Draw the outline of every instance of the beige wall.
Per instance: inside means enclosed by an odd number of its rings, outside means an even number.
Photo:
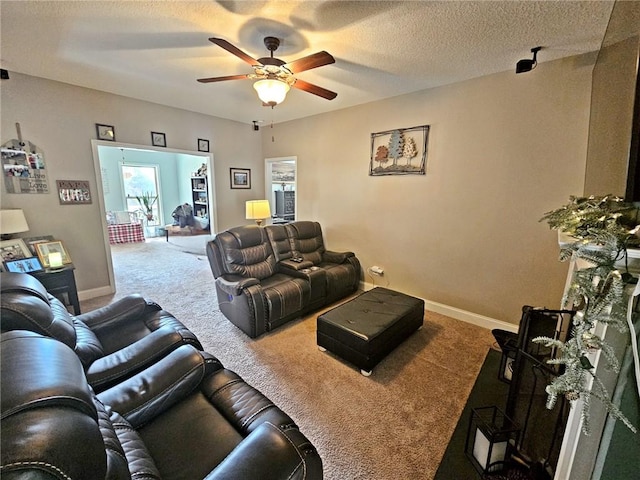
[[[97,199],[90,205],[60,206],[58,200],[55,185],[55,179],[89,180],[93,195],[97,193],[91,141],[96,138],[95,123],[114,124],[117,142],[150,146],[150,131],[166,132],[168,148],[197,151],[196,138],[209,138],[215,165],[215,196],[218,209],[218,229],[224,229],[244,222],[244,200],[263,197],[265,187],[260,179],[264,171],[259,135],[248,125],[204,115],[11,72],[11,79],[2,81],[0,85],[1,118],[0,143],[16,138],[15,122],[20,122],[24,139],[31,141],[44,151],[50,194],[7,194],[3,185],[1,189],[0,202],[2,208],[23,208],[30,228],[27,236],[50,234],[63,241],[69,250],[76,267],[76,278],[79,290],[89,290],[108,286],[107,256],[103,238],[103,227]],[[251,168],[256,177],[251,190],[229,190],[229,167]]]
[[[93,193],[96,189],[90,140],[95,138],[95,123],[115,124],[117,141],[149,146],[151,130],[165,132],[170,148],[194,150],[197,137],[210,138],[214,157],[219,230],[244,223],[243,201],[263,195],[264,157],[298,155],[299,218],[321,221],[329,249],[355,251],[365,267],[377,264],[386,268],[382,284],[431,301],[516,324],[523,304],[558,306],[567,266],[558,262],[555,234],[538,221],[543,213],[565,202],[569,194],[581,194],[584,181],[592,60],[584,56],[540,64],[533,72],[522,75],[507,72],[279,125],[256,134],[248,125],[14,73],[10,80],[2,82],[2,143],[15,137],[15,122],[21,122],[24,137],[44,149],[52,192],[48,195],[9,195],[2,191],[2,208],[24,207],[31,229],[29,235],[52,234],[66,242],[73,257],[80,291],[107,286],[107,263],[97,202],[89,206],[59,206],[55,192],[55,179],[90,180]],[[431,124],[426,176],[368,177],[371,132]],[[228,189],[228,167],[252,168],[252,191]]]
[[[328,249],[355,251],[365,268],[376,264],[385,267],[384,278],[375,282],[428,300],[503,321],[518,323],[523,305],[558,307],[568,266],[557,261],[558,249],[555,233],[539,220],[544,213],[566,202],[570,194],[583,194],[588,128],[591,77],[594,54],[540,64],[533,72],[520,75],[506,72],[279,125],[262,135],[264,157],[298,156],[298,219],[313,219],[322,223]],[[369,177],[370,133],[422,125],[431,125],[426,176]]]

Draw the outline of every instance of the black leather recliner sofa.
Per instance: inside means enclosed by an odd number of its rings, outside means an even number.
[[[88,380],[94,391],[100,391],[130,376],[152,364],[180,345],[189,344],[201,349],[201,345],[196,336],[171,314],[165,311],[156,303],[147,301],[139,295],[129,295],[102,308],[76,316],[71,315],[60,301],[49,293],[39,281],[28,274],[4,272],[0,276],[1,303],[0,331],[29,330],[53,337],[75,350],[85,368]]]
[[[3,274],[2,289],[0,388],[2,417],[0,424],[0,475],[8,480],[23,479],[207,479],[322,480],[322,458],[290,417],[231,370],[225,369],[213,355],[203,352],[197,338],[181,323],[157,305],[134,296],[77,317],[70,316],[59,301],[47,293],[39,282],[25,274]],[[103,355],[87,364],[84,349],[95,350],[97,345]],[[163,333],[156,339],[155,332],[168,327],[186,341],[168,342],[176,336]],[[99,376],[92,370],[97,363],[105,367]],[[88,343],[83,334],[91,331]]]
[[[217,234],[213,240],[207,243],[206,251],[215,281],[218,304],[224,316],[250,337],[255,338],[309,312],[348,296],[357,290],[362,275],[359,261],[353,252],[332,252],[325,249],[321,228],[319,222],[299,221],[283,225],[270,225],[264,228],[253,225],[235,227]]]
[[[29,331],[15,330],[3,333],[0,342],[2,387],[1,392],[0,473],[5,480],[70,479],[118,479],[297,480],[322,479],[322,462],[315,449],[288,416],[234,373],[226,369],[212,356],[189,345],[182,345],[155,364],[96,396],[87,382],[80,360],[69,347],[54,339]]]

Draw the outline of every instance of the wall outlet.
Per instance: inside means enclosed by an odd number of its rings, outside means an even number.
[[[384,270],[382,267],[378,266],[372,266],[370,269],[372,273],[376,274],[377,275],[382,275],[384,274]]]

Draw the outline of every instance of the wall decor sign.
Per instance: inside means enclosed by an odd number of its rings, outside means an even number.
[[[166,135],[163,133],[159,132],[155,132],[151,131],[152,144],[153,146],[166,147]]]
[[[88,181],[76,180],[57,180],[56,182],[59,200],[61,205],[88,204],[92,203],[91,193]]]
[[[402,175],[425,175],[426,171],[427,148],[430,125],[423,125],[410,128],[390,130],[371,134],[371,154],[369,170],[369,176]]]
[[[114,141],[116,140],[114,126],[95,123],[96,127],[97,137],[99,140]]]
[[[209,140],[205,139],[198,139],[198,151],[203,152],[209,152]]]
[[[251,169],[230,168],[230,181],[231,189],[251,189]]]
[[[25,142],[13,139],[7,142],[0,147],[0,151],[5,188],[7,193],[16,193],[20,194],[37,193],[49,193],[48,182],[45,165],[43,152],[30,142]]]

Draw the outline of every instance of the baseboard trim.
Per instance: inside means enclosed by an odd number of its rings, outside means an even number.
[[[80,301],[81,301],[108,295],[115,293],[115,290],[109,286],[106,286],[98,288],[80,291],[78,293],[78,297]]]
[[[437,313],[491,330],[496,329],[500,329],[515,333],[518,331],[518,325],[513,324],[474,313],[450,306],[431,301],[425,300],[425,309]]]
[[[425,310],[430,311],[485,328],[489,330],[500,329],[515,333],[518,331],[518,325],[495,319],[447,305],[425,299],[423,299],[425,303]],[[362,289],[366,291],[381,285],[375,285],[365,282],[361,282]]]

